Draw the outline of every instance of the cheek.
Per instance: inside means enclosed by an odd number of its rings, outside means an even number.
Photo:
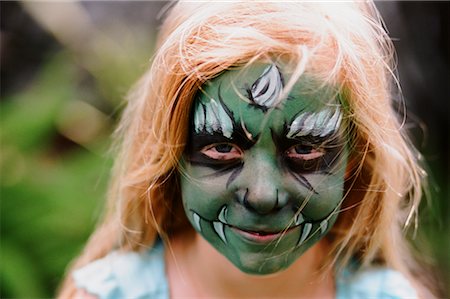
[[[344,180],[343,176],[309,175],[308,179],[316,191],[318,193],[305,197],[307,202],[304,209],[306,215],[314,219],[320,219],[332,213],[342,202],[344,191]]]
[[[222,206],[228,203],[231,197],[231,196],[226,187],[227,175],[217,176],[211,174],[211,170],[200,169],[200,167],[195,167],[188,165],[186,165],[184,174],[182,175],[180,180],[182,200],[186,212],[193,210],[200,215],[208,219],[215,219]]]

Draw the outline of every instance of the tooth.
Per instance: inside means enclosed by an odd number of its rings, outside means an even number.
[[[298,225],[302,224],[304,222],[304,218],[302,214],[300,213],[297,215],[296,216],[295,224]]]
[[[224,225],[220,222],[213,222],[213,225],[214,229],[219,236],[223,241],[225,243],[227,243],[224,230]]]
[[[227,208],[225,207],[227,206],[223,206],[223,207],[220,212],[218,218],[222,223],[226,224],[227,222],[225,218]]]
[[[201,232],[202,230],[201,231],[200,221],[200,217],[197,213],[193,212],[194,225],[197,231]]]
[[[298,245],[302,244],[305,240],[311,231],[312,227],[312,224],[310,223],[305,223],[304,225],[302,234],[300,239],[298,243]]]
[[[320,226],[321,234],[324,234],[328,227],[328,222],[326,219],[324,220],[320,223]]]

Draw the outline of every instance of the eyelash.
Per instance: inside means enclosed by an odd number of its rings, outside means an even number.
[[[325,155],[325,149],[319,147],[315,148],[310,145],[306,145],[298,144],[291,147],[287,150],[285,152],[285,156],[289,159],[297,159],[307,161],[315,160]]]
[[[235,160],[241,158],[244,152],[237,146],[233,144],[229,143],[217,143],[215,144],[209,145],[200,150],[201,153],[211,159],[216,160]],[[313,161],[325,155],[326,152],[324,148],[319,147],[317,149],[310,145],[298,144],[293,146],[292,146],[283,153],[285,157],[290,160],[305,161]]]
[[[204,155],[211,159],[216,160],[235,160],[240,158],[243,154],[242,150],[238,147],[237,146],[230,143],[218,143],[210,145],[209,145],[203,148],[200,152]]]

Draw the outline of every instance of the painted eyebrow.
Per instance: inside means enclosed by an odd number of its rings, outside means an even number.
[[[324,109],[317,113],[311,112],[302,112],[296,115],[288,126],[288,131],[286,137],[290,139],[294,139],[305,136],[319,137],[320,138],[329,136],[333,134],[338,130],[342,120],[342,114],[340,109],[341,108],[337,107],[333,109],[329,108]]]
[[[207,103],[199,97],[195,107],[193,125],[194,128],[192,137],[197,144],[203,143],[203,144],[209,140],[209,144],[214,142],[230,142],[235,143],[245,149],[249,148],[256,143],[258,136],[252,136],[245,127],[245,125],[242,121],[239,125],[234,117],[233,113],[224,102],[221,95],[221,87],[219,84],[218,91],[218,101],[211,97]]]
[[[202,133],[211,135],[215,133],[221,133],[224,137],[231,138],[233,131],[233,124],[234,120],[231,115],[228,115],[229,111],[226,111],[221,103],[213,98],[210,98],[208,102],[201,100],[203,99],[198,98],[197,101],[194,114],[194,129],[195,133],[200,134]]]

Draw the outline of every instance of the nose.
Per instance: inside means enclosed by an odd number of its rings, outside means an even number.
[[[247,209],[253,212],[263,215],[268,214],[281,209],[288,203],[288,193],[284,190],[282,182],[282,174],[280,170],[280,167],[274,159],[269,159],[263,156],[258,158],[257,156],[245,162],[242,171],[237,179],[238,183],[235,191],[237,200]]]

